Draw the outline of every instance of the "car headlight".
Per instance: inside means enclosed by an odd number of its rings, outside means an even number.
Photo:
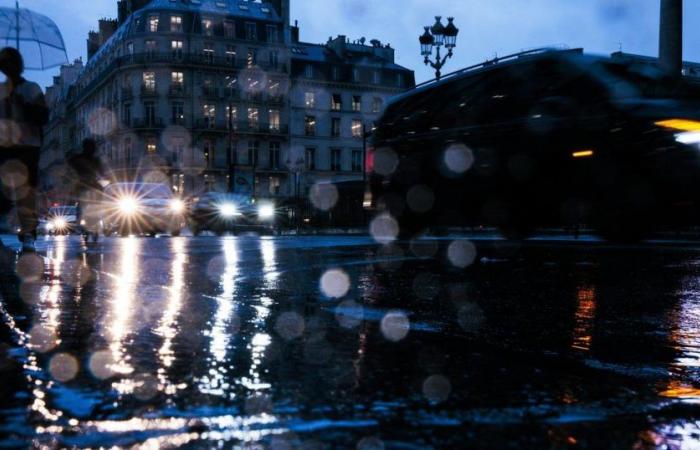
[[[222,216],[226,218],[230,218],[241,215],[236,205],[232,203],[225,203],[218,206],[219,211]]]
[[[46,229],[49,231],[53,231],[55,227],[55,226],[53,222],[48,222],[46,225]]]
[[[179,214],[184,212],[185,210],[185,203],[181,200],[179,199],[175,199],[171,201],[170,206],[171,210],[175,213]]]
[[[65,219],[61,218],[57,218],[53,220],[53,225],[55,229],[63,229],[67,227],[67,222]]]
[[[80,223],[81,226],[86,226],[87,222],[85,220],[81,220]]]
[[[132,215],[137,212],[139,207],[138,202],[135,198],[129,197],[122,197],[118,202],[118,207],[120,212],[127,215]]]
[[[264,204],[266,205],[260,205],[258,209],[258,214],[259,218],[264,219],[269,219],[273,218],[275,214],[275,210],[274,206],[269,204]]]
[[[655,125],[670,130],[679,132],[675,136],[676,141],[680,143],[689,145],[700,144],[700,122],[686,119],[669,119],[655,122]]]

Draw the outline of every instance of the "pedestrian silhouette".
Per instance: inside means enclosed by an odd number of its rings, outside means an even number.
[[[35,83],[27,81],[22,75],[24,68],[23,58],[17,49],[6,47],[0,51],[0,70],[6,77],[6,81],[0,84],[0,185],[0,216],[6,219],[13,206],[16,208],[20,226],[19,237],[25,251],[35,251],[34,242],[36,238],[37,218],[37,198],[39,157],[43,136],[43,126],[47,125],[49,112],[41,88]]]
[[[103,187],[107,183],[105,170],[101,160],[97,154],[97,144],[94,139],[88,138],[83,141],[82,152],[69,158],[68,163],[75,175],[71,198],[78,199],[78,216],[83,228],[83,234],[87,237],[91,236],[96,242],[99,232],[100,207]]]

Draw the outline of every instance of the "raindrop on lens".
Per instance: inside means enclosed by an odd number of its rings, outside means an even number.
[[[353,301],[349,300],[341,303],[336,309],[336,319],[342,328],[351,329],[358,327],[364,319],[364,307]]]
[[[58,345],[58,338],[54,330],[48,328],[40,323],[31,328],[29,335],[29,343],[32,348],[33,349],[41,353],[45,353],[50,351]]]
[[[411,210],[417,213],[425,213],[431,210],[434,206],[435,198],[432,190],[427,186],[419,185],[411,188],[407,193],[406,202]]]
[[[475,245],[469,241],[454,241],[449,245],[447,255],[451,264],[458,268],[463,269],[471,266],[475,262],[477,255],[477,251]]]
[[[379,175],[388,176],[393,174],[398,167],[399,161],[397,154],[391,148],[378,148],[374,154],[374,166],[373,171]]]
[[[405,255],[403,251],[398,245],[391,243],[380,248],[377,253],[378,265],[385,270],[397,270],[401,268]]]
[[[339,198],[339,194],[335,185],[330,183],[316,183],[310,190],[309,196],[314,207],[322,211],[328,211],[335,207]]]
[[[381,322],[381,331],[385,338],[393,342],[398,342],[404,339],[408,334],[410,330],[410,321],[405,313],[398,311],[391,311],[385,315]]]
[[[58,353],[51,358],[49,365],[49,371],[54,379],[61,382],[67,382],[75,378],[79,369],[78,361],[72,355],[65,353]]]
[[[350,278],[346,272],[340,269],[331,269],[324,273],[321,279],[321,289],[325,296],[331,298],[342,298],[350,291]]]
[[[286,340],[292,340],[298,338],[303,335],[305,328],[304,318],[294,312],[288,312],[280,315],[276,322],[275,329],[280,336]]]
[[[19,259],[16,265],[16,272],[19,278],[25,282],[36,281],[40,280],[44,272],[44,263],[42,258],[35,254],[24,254]]]
[[[25,164],[17,160],[9,160],[0,167],[0,179],[5,187],[16,188],[26,184],[28,180],[28,170]]]
[[[151,399],[157,395],[158,391],[158,381],[153,375],[147,374],[140,374],[135,377],[134,382],[134,396],[138,399],[142,401],[147,401]]]
[[[454,174],[460,175],[470,170],[474,163],[474,156],[472,150],[463,144],[453,144],[444,152],[444,162],[447,169]]]
[[[28,282],[23,282],[20,286],[20,296],[23,301],[28,304],[34,304],[38,303],[41,299],[41,294],[43,289],[43,285],[36,281],[30,281]]]
[[[448,399],[452,389],[450,381],[445,377],[441,375],[433,375],[425,380],[422,387],[423,394],[431,403],[441,403]]]
[[[112,367],[115,363],[111,352],[106,350],[101,350],[93,353],[89,360],[89,368],[91,372],[96,378],[104,380],[112,377],[116,374]]]
[[[472,333],[479,331],[485,319],[483,310],[475,303],[468,302],[462,305],[461,305],[458,311],[458,322],[460,326],[464,331]]]
[[[370,232],[376,242],[383,244],[387,244],[396,240],[399,234],[399,226],[397,221],[393,217],[388,214],[381,214],[372,220],[370,227]]]

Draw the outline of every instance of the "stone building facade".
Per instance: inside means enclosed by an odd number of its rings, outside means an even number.
[[[116,180],[167,180],[177,194],[194,195],[210,190],[252,193],[260,197],[291,197],[320,179],[332,180],[362,177],[362,134],[377,117],[388,97],[414,85],[413,72],[394,64],[392,48],[379,44],[349,43],[344,36],[322,45],[300,43],[298,27],[290,27],[290,0],[254,1],[230,0],[120,0],[118,21],[100,20],[99,32],[91,32],[88,41],[89,60],[77,70],[64,69],[52,89],[54,101],[63,105],[61,114],[53,114],[49,130],[62,130],[61,139],[48,139],[43,154],[42,167],[54,167],[68,154],[77,150],[84,137],[97,138],[103,159]],[[48,176],[47,189],[60,188],[60,178]],[[315,133],[311,133],[310,117],[315,119]]]

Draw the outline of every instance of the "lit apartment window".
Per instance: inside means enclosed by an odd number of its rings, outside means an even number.
[[[216,123],[216,106],[212,104],[204,104],[203,108],[204,122],[205,128],[214,128]]]
[[[235,23],[231,21],[224,21],[224,36],[228,38],[235,38]]]
[[[158,31],[159,21],[159,16],[157,15],[149,15],[148,21],[149,31],[152,32],[156,32]]]
[[[182,72],[172,72],[171,75],[171,84],[173,88],[177,90],[181,90],[184,86],[184,73]]]
[[[340,137],[341,135],[341,119],[339,118],[332,118],[331,121],[331,136],[334,137]]]
[[[332,100],[331,109],[334,111],[340,111],[342,108],[342,95],[340,94],[333,94],[332,96]]]
[[[184,125],[184,102],[174,102],[172,105],[172,120],[173,124],[180,125]]]
[[[280,129],[280,111],[275,109],[270,109],[268,113],[269,117],[269,127],[270,131],[279,131]]]
[[[236,106],[226,106],[227,129],[231,130],[232,129],[234,130],[238,127],[236,126],[238,119],[238,110]]]
[[[213,63],[214,57],[214,47],[213,43],[205,43],[203,49],[203,57],[205,62],[209,63]]]
[[[279,36],[277,27],[272,25],[268,25],[267,28],[267,41],[271,43],[274,43],[279,42]]]
[[[247,22],[245,25],[246,35],[246,39],[249,40],[257,40],[257,25],[254,23]]]
[[[306,116],[305,119],[305,135],[308,136],[315,136],[316,134],[316,118],[313,116]]]
[[[352,171],[355,172],[361,172],[363,168],[363,154],[362,150],[353,150],[352,153]]]
[[[361,120],[353,120],[351,130],[352,128],[352,136],[355,138],[362,138],[363,136],[363,125]]]
[[[372,103],[372,112],[374,113],[380,113],[383,106],[383,102],[382,99],[378,97],[374,97]]]
[[[306,148],[305,151],[305,166],[306,170],[312,171],[316,169],[316,152],[315,148]]]
[[[149,155],[154,155],[157,151],[157,141],[155,137],[148,137],[147,140],[146,146],[146,150]]]
[[[337,149],[331,149],[331,168],[330,166],[331,171],[341,171],[341,161],[342,151],[343,150],[335,148]]]
[[[356,112],[360,112],[361,110],[361,102],[362,104],[361,96],[353,96],[352,99],[352,110]]]
[[[258,129],[259,123],[259,109],[257,108],[248,108],[248,124],[250,129],[254,130]]]
[[[183,55],[183,41],[175,40],[171,42],[171,46],[173,58],[177,59],[181,59]]]
[[[232,45],[227,45],[226,49],[226,53],[225,56],[227,64],[234,65],[236,61],[237,52],[236,51],[236,47]]]
[[[183,32],[183,20],[182,16],[176,15],[172,15],[174,16],[171,16],[170,24],[171,24],[170,28],[171,32]]]
[[[269,165],[270,169],[278,169],[280,165],[280,143],[276,142],[271,142],[269,145]]]
[[[144,89],[150,91],[154,91],[156,86],[155,76],[155,72],[144,72],[143,75],[143,85]]]
[[[305,95],[305,104],[306,108],[315,108],[316,101],[314,92],[306,92]]]
[[[202,32],[205,36],[212,36],[213,34],[213,22],[210,18],[205,18],[201,20]]]

